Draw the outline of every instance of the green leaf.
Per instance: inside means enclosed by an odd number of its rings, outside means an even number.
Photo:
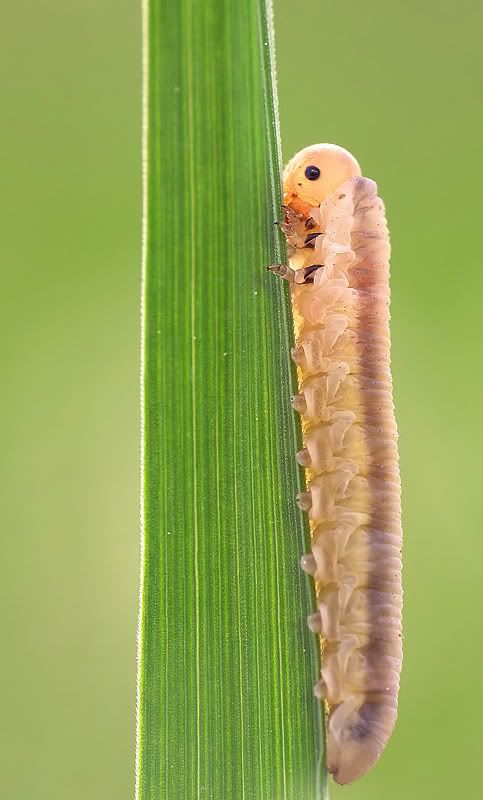
[[[299,568],[299,557],[308,547],[308,531],[294,501],[301,477],[294,461],[300,435],[289,402],[295,383],[290,357],[291,324],[287,289],[265,267],[285,257],[274,221],[280,213],[280,169],[270,16],[263,0],[235,3],[230,0],[149,0],[145,12],[145,224],[143,310],[143,522],[140,626],[137,791],[138,800],[315,800],[324,789],[322,708],[311,692],[319,670],[318,645],[305,623],[314,605],[314,589]]]

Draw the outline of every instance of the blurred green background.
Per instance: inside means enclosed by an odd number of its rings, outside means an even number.
[[[141,14],[137,1],[18,0],[2,7],[3,154],[1,359],[5,370],[1,396],[3,543],[0,590],[3,613],[1,800],[116,800],[133,797],[135,676],[138,563],[138,375],[141,172],[140,149]],[[332,789],[332,797],[358,800],[481,797],[482,626],[481,577],[482,542],[481,463],[481,293],[483,288],[481,202],[483,118],[481,41],[483,8],[475,2],[351,2],[339,4],[309,0],[275,0],[279,93],[284,157],[312,141],[336,141],[356,153],[366,174],[377,179],[386,202],[393,241],[393,358],[404,490],[405,564],[405,656],[398,727],[379,766],[352,788]]]

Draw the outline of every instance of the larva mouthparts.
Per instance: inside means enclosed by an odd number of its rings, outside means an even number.
[[[296,343],[291,353],[298,370],[299,392],[292,399],[293,407],[301,414],[304,445],[296,459],[306,470],[308,489],[297,497],[299,506],[310,515],[311,552],[302,556],[301,567],[316,580],[317,610],[307,618],[310,629],[322,638],[322,675],[314,691],[328,706],[327,743],[327,766],[337,783],[350,783],[365,774],[380,756],[395,725],[402,654],[401,611],[402,606],[400,485],[390,369],[389,306],[389,239],[384,210],[375,182],[362,176],[357,161],[344,148],[326,144],[307,147],[291,159],[284,173],[284,221],[281,227],[288,241],[289,265],[274,265],[268,269],[290,281]]]

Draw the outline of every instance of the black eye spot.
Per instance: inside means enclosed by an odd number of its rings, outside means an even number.
[[[313,165],[309,165],[305,170],[305,175],[307,179],[312,181],[317,180],[320,176],[320,170],[317,166]]]

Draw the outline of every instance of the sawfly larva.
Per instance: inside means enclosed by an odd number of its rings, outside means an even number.
[[[299,393],[293,398],[293,406],[301,415],[304,447],[296,456],[306,472],[307,490],[298,497],[299,504],[309,515],[312,552],[302,557],[302,567],[315,579],[318,610],[309,618],[309,627],[321,637],[322,669],[315,691],[327,706],[327,765],[337,783],[350,783],[366,773],[379,757],[393,729],[397,714],[397,698],[402,655],[401,613],[402,609],[400,483],[390,367],[389,309],[389,239],[383,204],[373,181],[361,176],[359,165],[349,152],[335,145],[321,144],[302,149],[288,164],[284,173],[284,222],[281,226],[287,238],[289,265],[273,265],[270,269],[290,282],[295,338],[292,354],[298,370]]]

